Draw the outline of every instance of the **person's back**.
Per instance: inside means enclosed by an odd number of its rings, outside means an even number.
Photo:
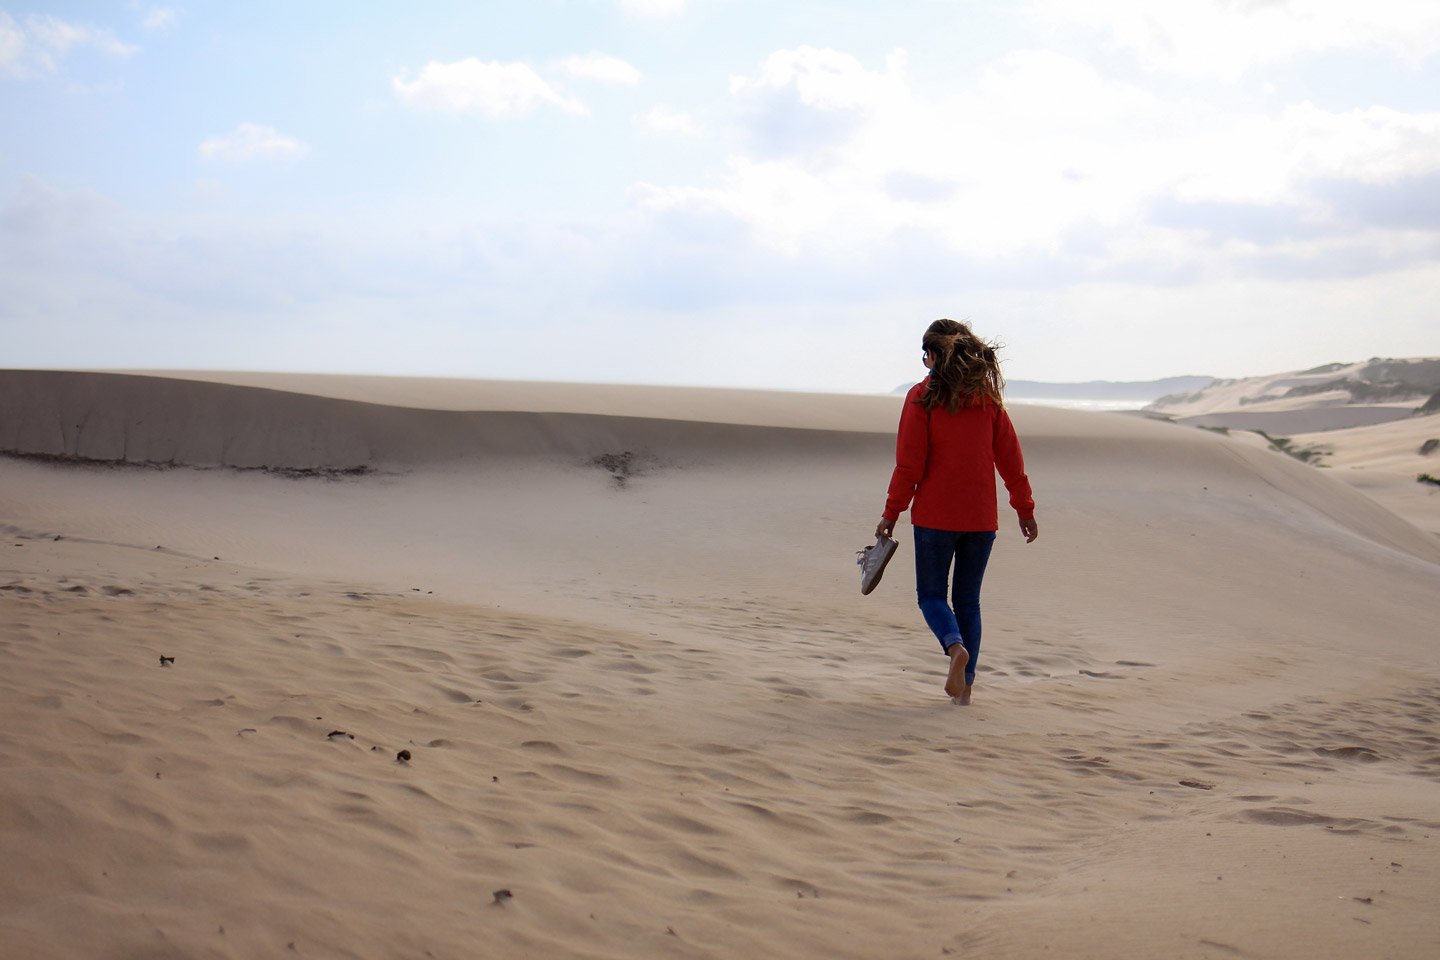
[[[1007,413],[987,397],[952,410],[940,403],[926,411],[922,400],[929,387],[929,378],[909,390],[906,409],[917,422],[923,409],[924,435],[902,429],[897,444],[897,465],[906,461],[907,469],[899,472],[900,490],[893,483],[887,503],[886,516],[904,511],[905,483],[913,483],[913,502],[909,504],[913,524],[946,530],[977,531],[998,529],[995,476],[998,467],[1009,486],[1014,481],[1011,503],[1021,514],[1034,513],[1018,440]],[[920,476],[914,476],[917,464]]]

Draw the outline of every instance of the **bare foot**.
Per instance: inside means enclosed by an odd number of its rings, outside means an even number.
[[[964,681],[964,672],[970,658],[962,643],[956,642],[948,650],[951,660],[946,682],[944,686],[945,693],[958,702],[962,695],[968,700],[969,690]]]
[[[966,706],[970,705],[973,685],[968,683],[963,686],[961,693],[957,696],[951,698],[956,704]]]

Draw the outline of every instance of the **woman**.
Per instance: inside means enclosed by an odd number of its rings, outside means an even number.
[[[890,537],[901,512],[912,508],[918,604],[926,621],[951,661],[944,689],[956,704],[969,705],[981,641],[980,587],[998,526],[994,473],[999,469],[1027,544],[1038,536],[1033,499],[1018,438],[1003,404],[1003,379],[993,345],[979,339],[966,324],[941,318],[930,325],[923,338],[924,363],[931,373],[907,393],[899,424],[896,463],[877,536]],[[953,562],[953,588],[946,592]]]

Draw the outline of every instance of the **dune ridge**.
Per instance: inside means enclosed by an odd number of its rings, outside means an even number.
[[[15,454],[129,463],[252,468],[338,470],[366,467],[384,469],[442,461],[523,456],[583,458],[642,449],[668,456],[774,449],[838,450],[859,441],[848,431],[779,424],[766,425],[580,412],[435,409],[332,398],[270,388],[139,376],[39,371],[0,371],[0,450]],[[867,401],[893,419],[896,401],[879,398],[852,398]],[[656,414],[668,412],[666,403],[654,402]]]

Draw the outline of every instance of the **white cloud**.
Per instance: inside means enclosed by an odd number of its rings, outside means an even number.
[[[850,142],[872,115],[909,98],[903,74],[906,55],[900,50],[891,55],[883,71],[868,70],[853,56],[834,50],[803,46],[773,53],[761,64],[757,75],[731,77],[730,88],[743,122],[749,148],[759,157],[805,157],[816,161],[830,158],[838,148]]]
[[[635,206],[658,220],[702,226],[733,223],[746,242],[791,258],[821,257],[842,263],[894,243],[909,244],[939,262],[947,257],[994,265],[994,272],[1047,269],[1047,282],[1063,283],[1096,275],[1172,283],[1187,275],[1298,275],[1327,269],[1377,273],[1433,256],[1440,237],[1424,200],[1440,182],[1440,113],[1407,113],[1383,107],[1334,112],[1306,103],[1270,111],[1232,113],[1213,106],[1167,101],[1144,89],[1103,77],[1089,64],[1048,51],[1013,52],[982,71],[974,84],[936,99],[922,98],[905,79],[897,57],[879,72],[842,53],[801,48],[775,53],[750,76],[731,81],[743,133],[718,180],[688,184],[635,184],[630,195]]]
[[[199,146],[198,151],[201,157],[207,160],[228,163],[243,163],[253,161],[280,160],[293,160],[303,158],[309,151],[309,146],[293,137],[283,134],[271,127],[250,123],[242,123],[230,133],[206,139]]]
[[[25,36],[18,25],[8,13],[0,10],[0,68],[12,73],[20,73],[26,45]]]
[[[1342,112],[1325,111],[1307,102],[1270,114],[1192,115],[1193,126],[1174,131],[1168,162],[1174,166],[1173,194],[1186,202],[1227,202],[1263,205],[1306,204],[1311,186],[1318,181],[1349,181],[1359,184],[1387,184],[1440,173],[1440,113],[1405,113],[1381,106]]]
[[[57,56],[62,56],[75,46],[92,46],[109,55],[124,58],[138,51],[138,47],[124,43],[116,38],[110,31],[84,24],[71,23],[52,16],[33,16],[27,19],[27,27],[40,46],[52,52]]]
[[[116,59],[125,59],[137,52],[139,48],[121,41],[109,31],[86,24],[74,23],[51,16],[30,15],[22,25],[6,12],[0,10],[0,69],[21,78],[57,71],[60,62],[75,48],[90,47]]]
[[[142,28],[147,32],[154,33],[166,33],[173,29],[178,22],[178,12],[172,8],[162,7],[144,8],[140,23]]]
[[[685,5],[685,0],[618,0],[620,9],[628,15],[641,18],[652,18],[656,19],[676,17],[684,13]]]
[[[1440,113],[1407,113],[1384,107],[1374,107],[1337,113],[1324,111],[1308,103],[1286,109],[1280,120],[1301,145],[1300,168],[1302,174],[1357,180],[1368,183],[1386,182],[1440,171]]]
[[[473,57],[450,63],[428,62],[413,81],[398,75],[392,78],[393,89],[401,100],[414,106],[455,113],[476,113],[496,118],[527,114],[540,105],[551,105],[569,113],[585,113],[585,107],[578,101],[563,95],[523,63],[482,62]]]
[[[705,129],[688,113],[662,105],[658,105],[635,117],[636,124],[643,129],[656,133],[676,135],[684,137],[697,138],[705,136]]]
[[[1041,19],[1075,22],[1107,34],[1115,45],[1131,51],[1146,68],[1191,76],[1207,76],[1232,81],[1251,68],[1281,62],[1300,55],[1347,49],[1372,49],[1392,52],[1415,64],[1440,50],[1440,5],[1430,0],[1261,0],[1243,3],[1232,0],[1181,0],[1159,3],[1148,0],[1038,0],[1036,10]]]
[[[558,62],[556,67],[569,75],[602,83],[621,85],[635,85],[641,81],[641,72],[626,61],[613,57],[597,53],[590,53],[582,56],[574,56]]]
[[[900,81],[906,59],[902,50],[893,54],[884,73],[867,70],[859,60],[847,53],[804,45],[797,48],[773,52],[762,64],[758,74],[752,77],[734,75],[730,82],[731,93],[739,97],[763,96],[778,91],[788,91],[800,103],[809,107],[832,110],[861,108],[881,103]]]
[[[1136,185],[1156,184],[1169,170],[1147,168],[1144,155],[1131,157],[1125,136],[1111,147],[1112,133],[1165,119],[1166,111],[1143,91],[1101,79],[1088,65],[1049,53],[1016,54],[984,72],[977,87],[932,102],[918,98],[904,77],[904,53],[893,53],[883,71],[871,70],[846,53],[804,47],[772,54],[753,76],[732,79],[737,111],[744,121],[744,150],[731,158],[726,178],[720,185],[676,188],[642,185],[634,193],[637,203],[652,210],[691,208],[723,211],[752,226],[758,239],[778,249],[862,247],[895,230],[924,230],[958,250],[989,256],[1031,245],[1054,245],[1063,227],[1081,218],[1119,218],[1134,206]]]

